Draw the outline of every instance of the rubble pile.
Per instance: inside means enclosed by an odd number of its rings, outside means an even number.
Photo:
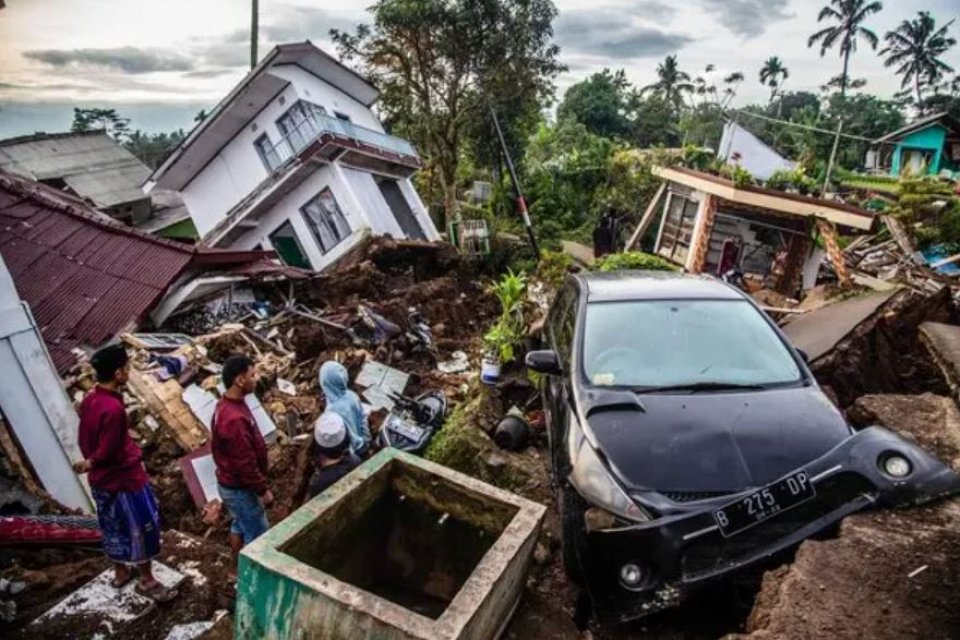
[[[156,333],[123,335],[131,357],[131,373],[124,399],[160,506],[167,544],[163,555],[184,555],[180,538],[189,539],[187,575],[192,585],[160,623],[151,616],[151,627],[125,626],[121,637],[164,638],[173,625],[213,620],[216,612],[230,603],[215,593],[214,585],[225,585],[225,576],[219,576],[220,557],[228,557],[226,517],[213,527],[203,523],[204,479],[188,472],[193,458],[207,454],[212,403],[220,393],[220,366],[230,354],[244,353],[254,360],[259,376],[255,417],[268,442],[269,474],[276,500],[267,513],[271,522],[278,522],[302,504],[313,465],[311,449],[313,423],[324,407],[317,376],[320,365],[328,359],[343,362],[354,381],[366,364],[379,362],[406,375],[404,393],[411,398],[426,391],[441,390],[452,405],[464,399],[469,380],[479,372],[483,332],[497,314],[497,304],[481,279],[448,245],[384,238],[369,241],[339,263],[336,270],[296,284],[296,288],[257,290],[256,305],[246,302],[230,313],[191,312],[193,317],[176,316]],[[69,592],[107,567],[105,560],[95,549],[86,549],[78,557],[53,555],[43,560],[32,554],[28,563],[2,556],[0,577],[31,577],[29,597],[12,627],[19,630]],[[91,367],[82,359],[64,380],[70,397],[77,403],[96,384]],[[398,330],[382,337],[364,319],[384,319]],[[374,436],[387,410],[375,406],[369,418]],[[182,335],[182,330],[192,325],[203,328],[203,334]],[[47,579],[63,571],[76,579]],[[200,581],[208,591],[193,593]],[[412,323],[418,318],[419,335]]]

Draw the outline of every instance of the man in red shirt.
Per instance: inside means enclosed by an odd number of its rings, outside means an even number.
[[[159,511],[142,462],[141,450],[131,438],[121,390],[128,378],[127,353],[121,345],[111,345],[95,353],[90,361],[96,373],[97,385],[83,400],[80,407],[79,446],[84,459],[73,466],[78,473],[88,473],[88,480],[96,505],[98,521],[103,537],[103,549],[115,566],[115,576],[112,583],[118,589],[129,583],[138,571],[140,579],[136,587],[137,592],[161,602],[169,601],[177,595],[176,591],[165,587],[153,577],[151,560],[160,553],[160,532]]]
[[[215,410],[212,427],[212,453],[215,464],[219,495],[232,516],[232,521],[229,540],[234,559],[234,573],[241,548],[266,532],[269,526],[265,510],[273,501],[273,496],[267,485],[268,462],[266,443],[244,398],[255,390],[256,374],[253,363],[247,356],[235,355],[228,358],[222,368],[222,378],[226,391],[219,401]]]

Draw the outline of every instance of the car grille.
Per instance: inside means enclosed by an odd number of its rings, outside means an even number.
[[[729,538],[723,538],[719,532],[715,532],[691,544],[684,553],[682,560],[682,568],[685,579],[694,579],[746,561],[759,552],[776,545],[779,541],[863,494],[875,492],[874,487],[862,477],[853,473],[842,473],[816,484],[817,496],[813,499],[786,511],[768,520]]]
[[[709,499],[725,495],[729,495],[729,492],[714,492],[702,491],[700,492],[662,492],[662,495],[674,502],[679,503],[685,503]]]

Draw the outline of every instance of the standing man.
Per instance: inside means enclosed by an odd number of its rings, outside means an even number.
[[[97,385],[83,400],[80,407],[79,446],[84,459],[74,465],[75,472],[88,474],[88,480],[96,506],[98,522],[103,538],[103,549],[115,565],[115,575],[111,585],[119,589],[130,582],[139,570],[139,580],[135,591],[159,602],[167,602],[177,595],[176,590],[167,588],[154,578],[151,560],[160,552],[160,528],[158,507],[143,466],[141,450],[131,438],[121,390],[128,379],[128,357],[123,345],[110,345],[93,354],[91,363],[96,373]]]
[[[229,541],[234,560],[234,567],[231,577],[235,579],[237,563],[240,550],[269,529],[265,508],[275,500],[267,485],[268,461],[266,443],[244,398],[255,390],[256,376],[253,362],[245,355],[235,355],[228,358],[222,368],[222,379],[226,390],[216,406],[212,427],[212,453],[215,464],[219,495],[232,517]]]

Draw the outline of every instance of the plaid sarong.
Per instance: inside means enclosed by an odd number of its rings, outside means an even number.
[[[151,488],[148,483],[143,488],[134,492],[111,492],[92,487],[91,490],[96,503],[98,521],[103,537],[103,549],[107,556],[115,562],[131,565],[138,565],[148,562],[160,552],[160,527],[158,507]]]

